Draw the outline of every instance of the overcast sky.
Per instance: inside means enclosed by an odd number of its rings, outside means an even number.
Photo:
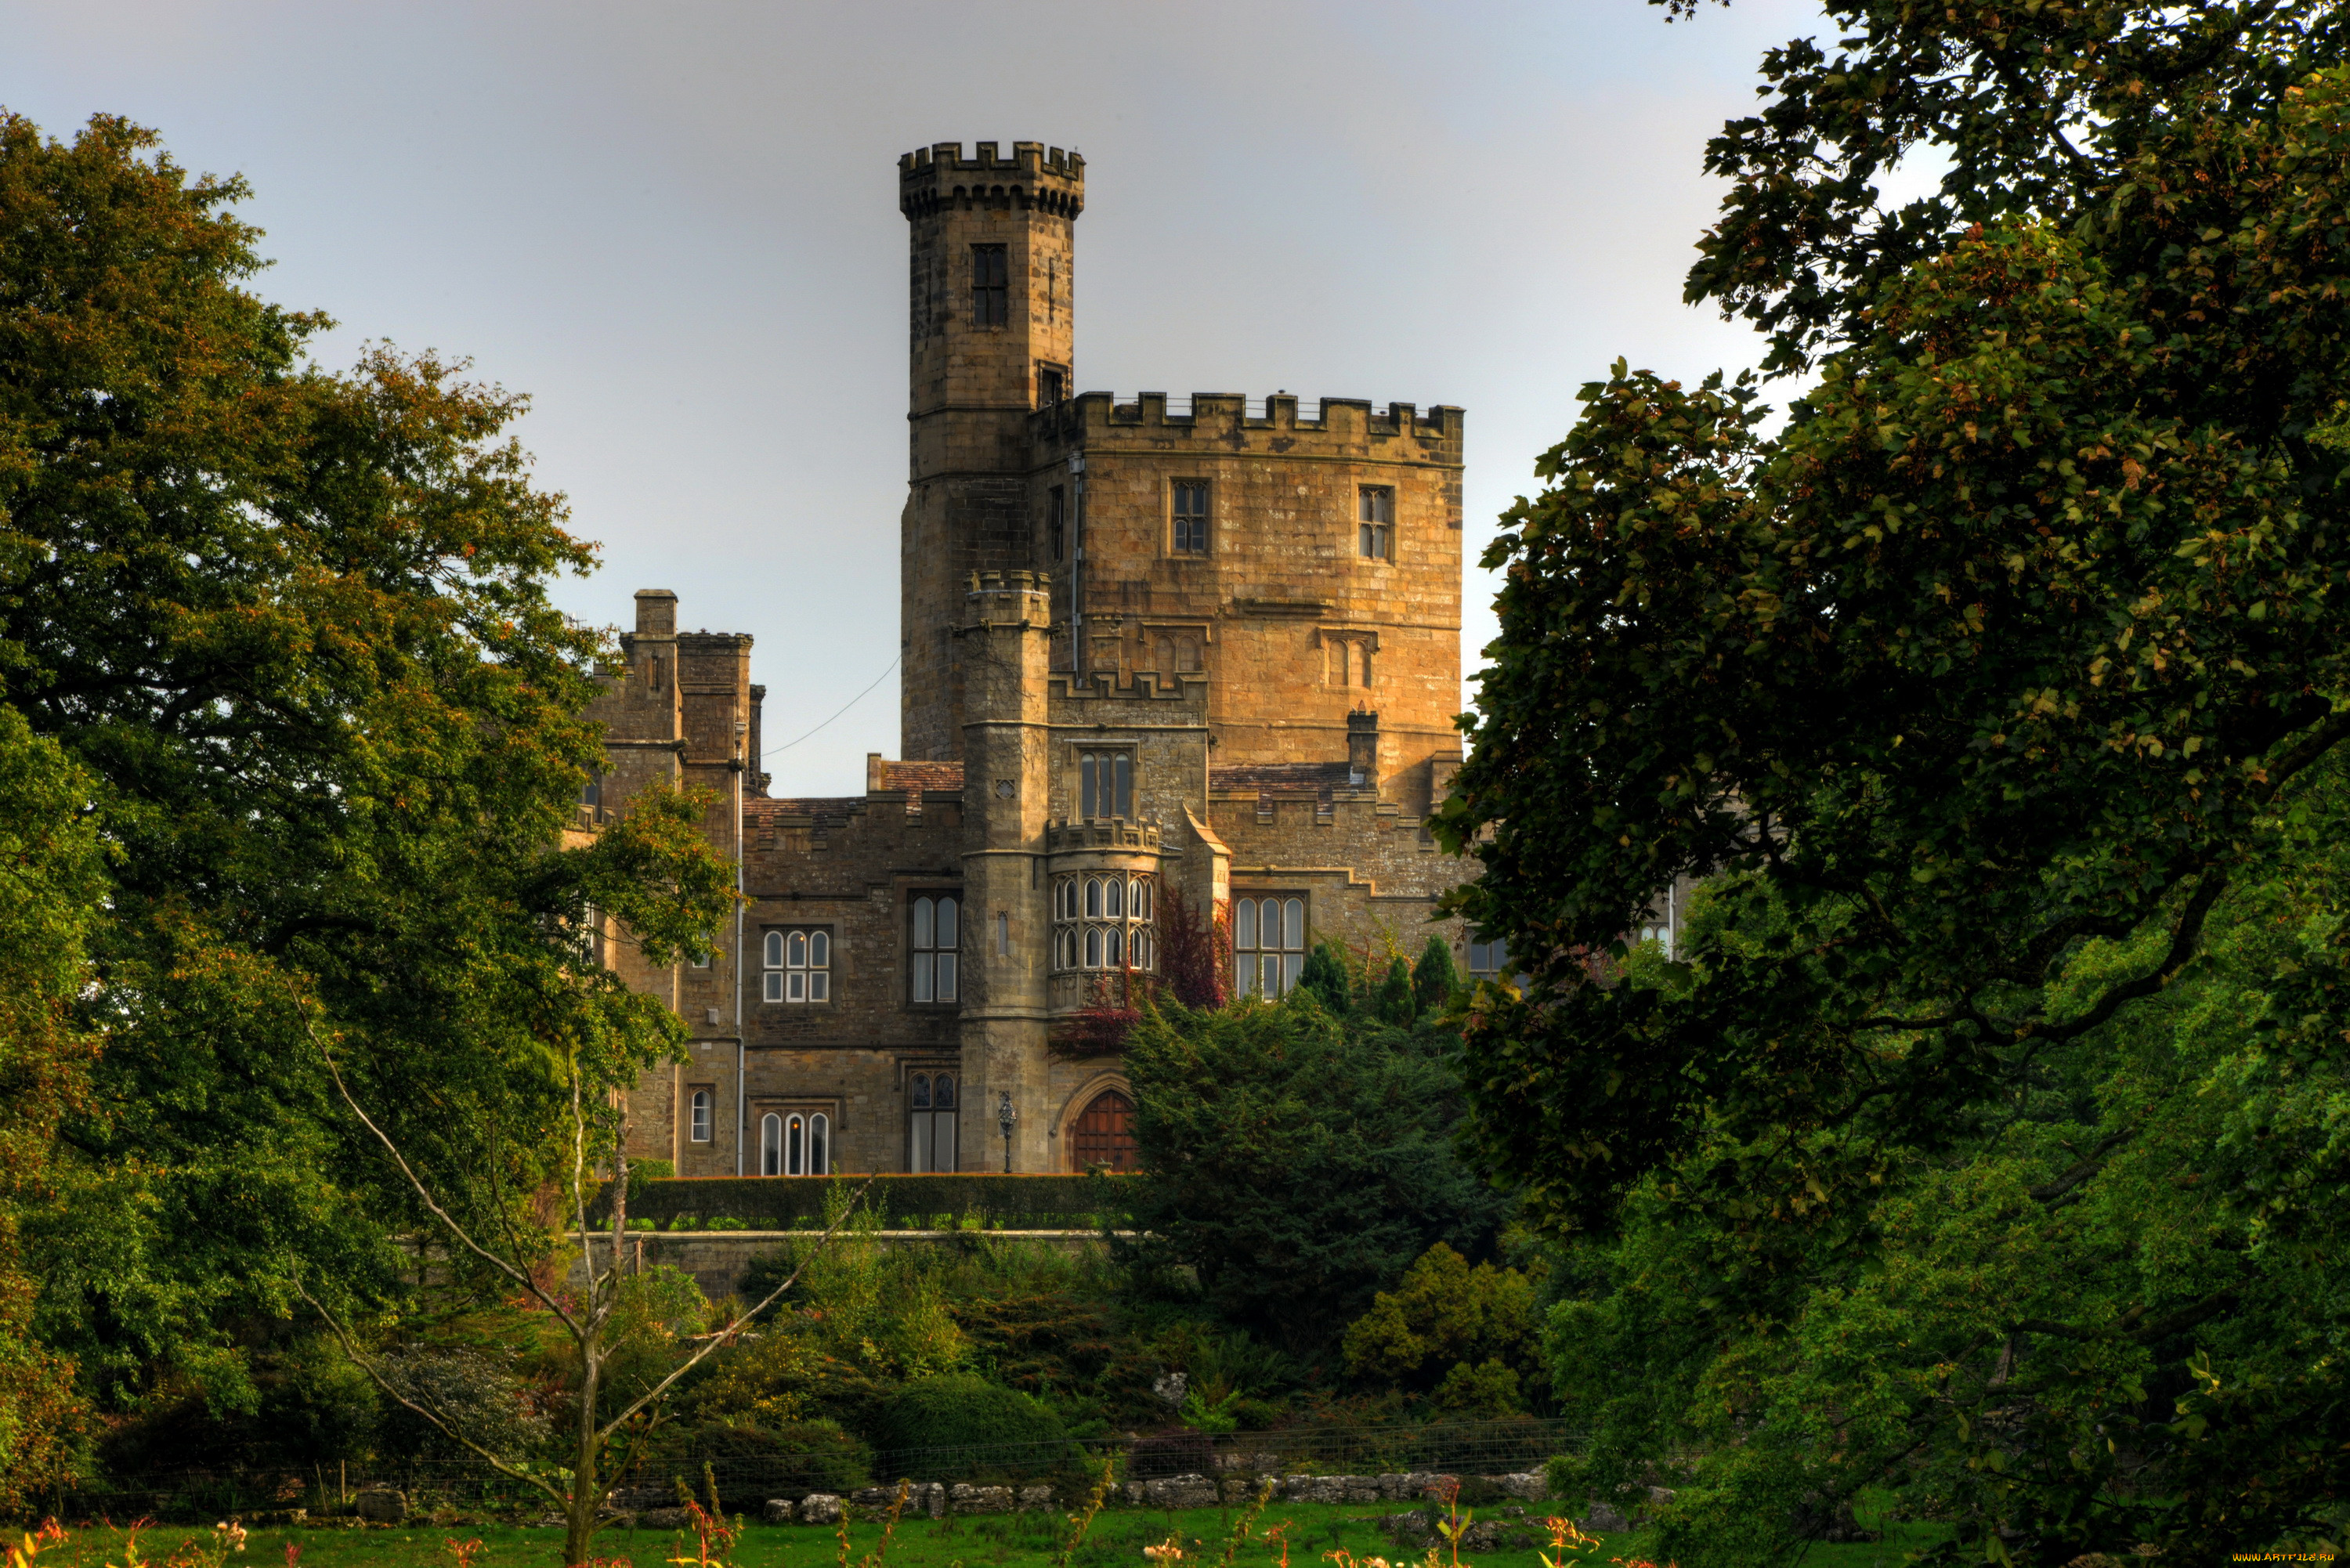
[[[1466,670],[1495,628],[1475,554],[1574,417],[1575,389],[1617,358],[1680,375],[1753,361],[1751,334],[1680,303],[1681,278],[1721,192],[1700,171],[1705,139],[1751,104],[1762,50],[1815,26],[1811,5],[1748,0],[1674,26],[1640,0],[1295,3],[681,4],[203,4],[197,0],[11,0],[0,8],[0,102],[62,137],[100,110],[156,127],[182,164],[253,182],[246,217],[267,230],[263,292],[342,323],[318,353],[341,367],[369,337],[472,357],[477,373],[534,398],[520,431],[543,485],[570,495],[575,532],[602,543],[603,569],[557,590],[565,607],[598,624],[625,622],[636,587],[673,588],[684,626],[752,632],[777,794],[856,793],[866,751],[898,752],[895,677],[811,738],[785,749],[888,669],[897,643],[897,523],[905,481],[905,223],[895,209],[897,156],[936,140],[1041,140],[1085,154],[1088,205],[1077,226],[1076,384],[1082,389],[1295,393],[1463,405],[1468,428]]]

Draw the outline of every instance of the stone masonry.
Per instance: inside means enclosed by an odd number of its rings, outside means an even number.
[[[632,1148],[694,1177],[949,1168],[1066,1171],[1131,1161],[1130,1101],[1115,1049],[1073,1043],[1072,1021],[1157,971],[1174,901],[1224,920],[1225,952],[1259,990],[1284,991],[1312,940],[1415,955],[1435,928],[1467,959],[1464,934],[1429,917],[1465,865],[1440,854],[1421,824],[1459,764],[1462,412],[1343,400],[1198,394],[1179,412],[1159,394],[1074,393],[1074,239],[1087,170],[1076,155],[1027,143],[932,146],[899,161],[897,197],[910,229],[910,486],[901,522],[901,758],[871,757],[859,793],[804,800],[768,796],[749,637],[680,630],[675,594],[645,590],[599,707],[610,760],[581,822],[589,832],[650,783],[709,787],[711,840],[739,863],[745,906],[709,965],[652,971],[614,939],[608,961],[691,1026],[688,1062],[650,1076],[630,1103]]]

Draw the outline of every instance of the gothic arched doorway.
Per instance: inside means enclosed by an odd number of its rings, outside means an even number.
[[[1094,1096],[1069,1127],[1071,1168],[1082,1172],[1098,1165],[1116,1171],[1132,1171],[1139,1166],[1133,1129],[1134,1106],[1128,1096],[1116,1088],[1107,1088]]]

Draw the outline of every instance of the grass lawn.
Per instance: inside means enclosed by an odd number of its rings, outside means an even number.
[[[550,1568],[557,1563],[561,1534],[556,1529],[491,1525],[459,1527],[416,1524],[363,1529],[307,1528],[255,1530],[235,1568],[458,1568],[448,1542],[481,1542],[469,1568]],[[909,1520],[899,1526],[887,1559],[889,1568],[1047,1568],[1055,1549],[1053,1529],[1066,1526],[1058,1513]],[[1378,1511],[1362,1507],[1274,1504],[1230,1559],[1233,1568],[1278,1568],[1281,1553],[1261,1537],[1285,1523],[1291,1568],[1321,1568],[1322,1553],[1339,1548],[1362,1557],[1405,1557],[1373,1523]],[[1103,1511],[1075,1561],[1075,1568],[1146,1568],[1142,1549],[1177,1534],[1187,1552],[1213,1568],[1243,1509],[1166,1512],[1123,1510]],[[729,1560],[737,1568],[820,1568],[841,1559],[837,1532],[823,1527],[752,1523]],[[1803,1568],[1898,1568],[1906,1553],[1940,1538],[1934,1525],[1890,1526],[1881,1542],[1812,1547]],[[598,1535],[598,1552],[616,1568],[655,1568],[691,1552],[691,1542],[667,1532],[612,1529]],[[36,1568],[100,1568],[123,1562],[122,1531],[94,1526],[74,1530],[68,1542],[40,1552]],[[196,1552],[210,1552],[211,1532],[184,1525],[150,1525],[139,1538],[140,1555],[151,1565],[197,1568]],[[1543,1568],[1535,1551],[1474,1553],[1475,1568]],[[856,1523],[850,1530],[849,1568],[879,1546],[879,1526]],[[1599,1560],[1636,1557],[1636,1536],[1607,1536]],[[1480,1517],[1504,1518],[1497,1510],[1484,1510]]]

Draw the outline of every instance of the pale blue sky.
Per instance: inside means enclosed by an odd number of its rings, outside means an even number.
[[[898,527],[905,466],[904,223],[894,207],[897,155],[937,140],[1042,140],[1086,154],[1088,206],[1078,224],[1076,383],[1083,389],[1300,393],[1466,407],[1471,558],[1574,417],[1575,389],[1617,358],[1683,376],[1752,361],[1751,335],[1680,302],[1681,277],[1721,192],[1700,171],[1704,140],[1750,105],[1762,48],[1818,25],[1811,5],[1750,0],[1674,26],[1639,0],[1488,3],[893,4],[203,4],[197,0],[13,0],[0,10],[0,101],[62,137],[101,109],[155,126],[184,165],[251,179],[273,297],[340,320],[321,358],[347,365],[364,337],[472,356],[478,374],[534,397],[519,434],[607,564],[558,597],[585,619],[621,622],[638,587],[674,588],[684,626],[753,632],[771,747],[816,724],[885,670],[896,649]],[[855,793],[867,750],[897,753],[895,679],[814,738],[768,758],[777,794]],[[1464,666],[1492,632],[1489,580],[1471,566]]]

